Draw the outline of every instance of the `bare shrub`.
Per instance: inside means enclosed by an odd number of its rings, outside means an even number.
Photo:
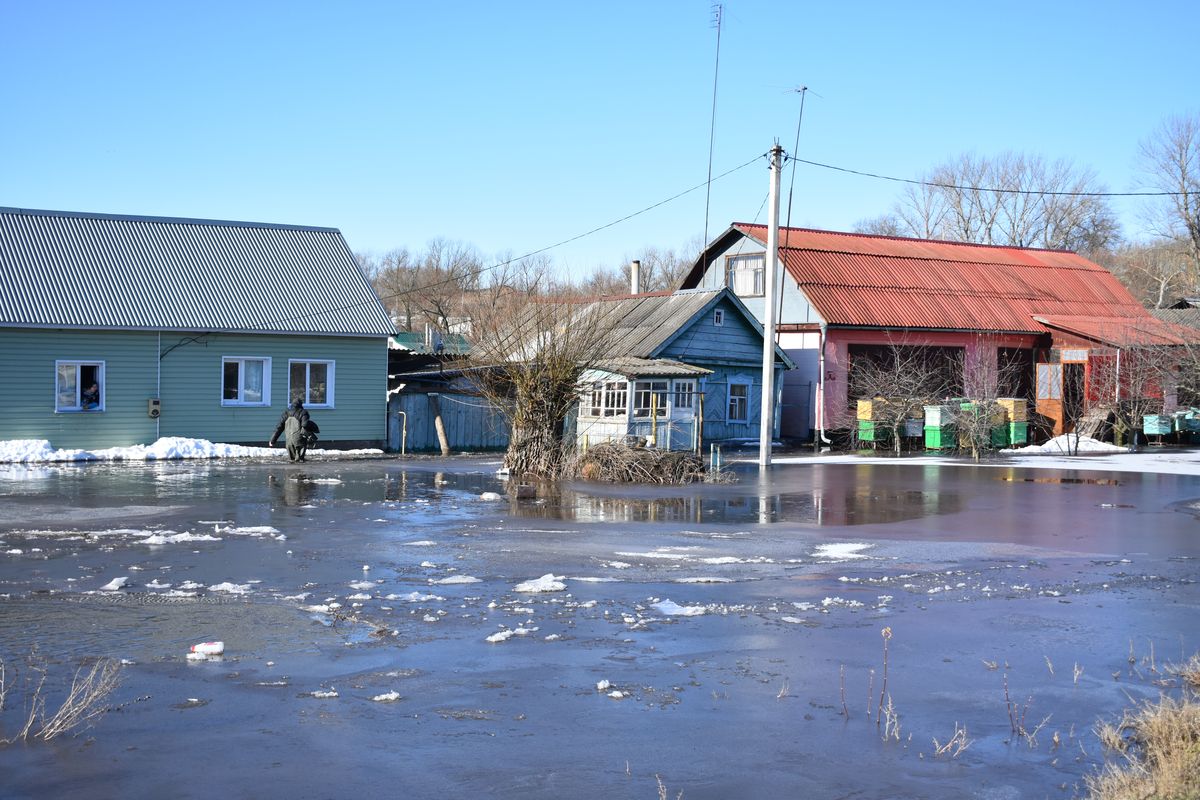
[[[667,485],[685,484],[713,479],[713,474],[706,471],[703,459],[691,452],[632,447],[614,443],[603,443],[592,447],[576,457],[574,471],[576,476],[584,479],[611,482],[660,484]]]
[[[115,659],[104,658],[78,668],[62,700],[56,703],[48,696],[49,670],[46,662],[34,649],[26,660],[24,671],[10,669],[0,658],[0,716],[5,711],[10,693],[20,698],[17,731],[11,736],[0,739],[0,745],[32,740],[48,741],[65,734],[77,733],[86,728],[109,709],[105,701],[119,684],[120,664]]]

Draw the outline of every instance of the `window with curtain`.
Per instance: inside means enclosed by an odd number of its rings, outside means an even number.
[[[332,408],[334,404],[334,384],[335,362],[331,361],[303,360],[291,360],[289,364],[289,402],[299,397],[306,406],[317,408]]]
[[[252,406],[270,405],[270,358],[246,357],[223,357],[223,370],[222,405],[231,406],[245,405]]]

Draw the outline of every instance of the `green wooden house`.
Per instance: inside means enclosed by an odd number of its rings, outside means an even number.
[[[0,418],[0,440],[46,439],[55,447],[92,449],[150,443],[162,437],[187,437],[227,443],[264,444],[292,397],[301,397],[321,429],[321,447],[382,446],[385,436],[387,353],[394,326],[338,230],[314,227],[0,208],[0,370],[5,377],[6,411]]]

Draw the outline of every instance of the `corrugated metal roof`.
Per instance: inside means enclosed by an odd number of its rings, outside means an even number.
[[[712,374],[712,370],[669,359],[650,359],[625,357],[599,361],[593,366],[613,373],[633,377],[695,377]]]
[[[780,230],[781,257],[788,272],[824,320],[834,326],[976,330],[1041,333],[1046,329],[1032,318],[1036,314],[1083,317],[1149,318],[1149,314],[1108,270],[1072,252],[887,237],[792,228]],[[733,228],[766,245],[766,226],[735,224]]]
[[[1193,328],[1200,328],[1200,308],[1191,307],[1183,308],[1155,309],[1151,312],[1159,319],[1169,323],[1187,326]]]
[[[1062,316],[1038,315],[1036,319],[1051,328],[1062,330],[1079,336],[1119,347],[1138,346],[1164,346],[1200,344],[1200,332],[1188,327],[1167,322],[1150,315],[1138,319],[1088,316]]]
[[[718,297],[725,290],[690,290],[672,293],[654,293],[594,301],[583,307],[581,313],[588,315],[601,315],[608,332],[605,341],[607,350],[612,357],[654,358],[660,348],[685,325]]]
[[[396,329],[337,229],[301,226],[0,208],[0,326],[388,336]]]

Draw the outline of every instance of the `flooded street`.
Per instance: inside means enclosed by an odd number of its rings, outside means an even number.
[[[556,497],[509,502],[494,460],[408,461],[383,459],[295,465],[217,462],[0,467],[0,659],[20,666],[34,647],[60,692],[80,664],[101,656],[126,660],[110,711],[80,736],[0,747],[3,797],[241,797],[655,798],[660,787],[686,798],[814,797],[1071,798],[1103,756],[1092,725],[1143,698],[1157,698],[1167,667],[1200,651],[1200,477],[971,466],[825,465],[738,466],[736,484],[660,489],[573,484]],[[971,745],[954,759],[934,750],[964,725]],[[224,640],[223,657],[189,661],[190,644]],[[22,722],[19,696],[9,691],[0,738]]]

